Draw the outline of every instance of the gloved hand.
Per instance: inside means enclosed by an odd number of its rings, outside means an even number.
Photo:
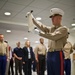
[[[34,18],[32,14],[32,12],[27,12],[26,17],[28,20],[28,26],[29,30],[28,31],[30,32],[34,30],[35,26],[32,20]]]

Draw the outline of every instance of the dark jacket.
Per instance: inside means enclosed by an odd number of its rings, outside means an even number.
[[[28,60],[28,51],[27,47],[23,47],[23,62],[29,61]],[[34,61],[35,60],[34,51],[33,53],[33,48],[31,46],[30,48],[31,60]]]

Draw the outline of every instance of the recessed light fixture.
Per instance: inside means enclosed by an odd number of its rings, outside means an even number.
[[[27,40],[29,38],[26,37],[23,39]]]
[[[6,30],[6,32],[10,33],[12,31],[10,30]]]
[[[39,42],[40,41],[36,41],[34,42],[38,44]]]
[[[41,20],[41,17],[37,17],[36,20]]]
[[[70,24],[73,26],[75,26],[75,23],[72,23],[74,24]]]
[[[11,14],[12,13],[8,12],[3,13],[8,16],[11,15]]]

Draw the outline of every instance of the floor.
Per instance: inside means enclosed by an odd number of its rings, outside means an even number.
[[[37,75],[37,73],[32,71],[32,75]],[[47,71],[45,71],[45,75],[47,75]],[[23,71],[22,74],[23,75],[24,75]]]

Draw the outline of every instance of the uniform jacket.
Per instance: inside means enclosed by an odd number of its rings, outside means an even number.
[[[54,50],[62,50],[65,44],[66,44],[68,33],[68,28],[65,26],[59,25],[55,27],[56,26],[51,27],[47,27],[43,24],[40,25],[37,21],[37,20],[34,19],[34,23],[42,32],[43,30],[43,34],[41,31],[39,34],[41,36],[48,39],[48,51],[50,51],[50,52]]]

